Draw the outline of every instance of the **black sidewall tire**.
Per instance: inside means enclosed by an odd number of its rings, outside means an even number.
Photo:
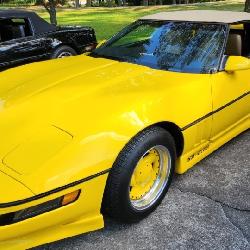
[[[53,51],[51,55],[51,59],[57,59],[60,54],[64,52],[68,52],[71,53],[72,57],[73,56],[77,55],[77,52],[72,48],[68,46],[64,45],[62,46],[61,46],[57,48]]]
[[[155,210],[165,196],[171,183],[175,168],[176,156],[175,144],[171,135],[164,129],[157,127],[152,127],[141,132],[128,143],[121,152],[114,163],[108,178],[104,196],[107,201],[106,203],[104,199],[104,209],[110,216],[122,221],[128,222],[132,222],[140,220]],[[146,209],[140,210],[135,209],[132,205],[129,196],[129,186],[132,174],[140,158],[150,149],[157,145],[161,145],[166,147],[169,151],[171,158],[171,166],[169,179],[163,191],[154,204]]]

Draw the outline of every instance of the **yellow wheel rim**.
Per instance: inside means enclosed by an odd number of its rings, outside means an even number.
[[[135,168],[131,178],[129,190],[129,195],[131,203],[136,209],[143,209],[147,207],[152,205],[159,197],[163,191],[167,183],[170,173],[170,155],[168,149],[163,146],[159,145],[152,148],[145,153],[138,162]]]

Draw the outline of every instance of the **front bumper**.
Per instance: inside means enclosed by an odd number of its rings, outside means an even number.
[[[83,233],[103,228],[104,225],[103,218],[100,212],[104,189],[106,184],[108,173],[106,173],[64,190],[30,202],[20,205],[4,208],[0,208],[0,214],[5,214],[21,210],[56,198],[79,189],[81,189],[81,194],[78,199],[73,203],[25,220],[17,223],[5,226],[0,226],[0,249],[25,249],[51,242]]]

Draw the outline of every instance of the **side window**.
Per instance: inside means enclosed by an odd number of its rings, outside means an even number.
[[[246,57],[250,58],[250,23],[246,23],[245,26],[245,53]]]
[[[16,19],[17,18],[14,18],[10,19],[0,19],[0,41],[2,42],[20,38],[25,37],[32,35],[32,33],[30,25],[29,20],[24,18],[20,18]]]
[[[225,54],[227,56],[237,56],[250,57],[250,24],[246,24],[231,25],[231,27],[227,43]]]
[[[228,38],[227,44],[226,46],[225,55],[230,56],[243,56],[243,48],[244,34],[244,30],[242,29],[233,29],[231,28]]]

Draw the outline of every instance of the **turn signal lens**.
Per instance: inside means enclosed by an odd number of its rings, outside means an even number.
[[[76,190],[76,191],[70,193],[63,196],[62,205],[63,206],[67,205],[77,200],[80,194],[80,190]]]
[[[60,197],[53,200],[48,201],[38,205],[14,212],[2,215],[0,215],[0,227],[3,226],[12,224],[31,218],[51,211],[74,202],[78,199],[81,192],[81,190],[77,190],[77,191],[72,192]]]

